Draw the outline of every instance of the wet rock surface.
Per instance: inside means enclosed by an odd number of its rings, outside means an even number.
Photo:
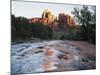
[[[46,41],[38,43],[34,43],[30,42],[32,43],[27,42],[29,43],[24,43],[12,45],[11,50],[12,48],[11,53],[11,71],[12,75],[20,74],[31,73],[47,72],[62,71],[67,71],[80,70],[95,69],[95,46],[91,45],[88,44],[84,45],[84,42],[74,41],[67,41],[55,40],[53,41]]]

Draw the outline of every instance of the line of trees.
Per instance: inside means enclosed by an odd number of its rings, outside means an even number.
[[[11,31],[12,41],[19,40],[23,39],[22,40],[28,39],[32,37],[34,37],[42,39],[51,39],[52,37],[52,29],[47,25],[45,25],[41,23],[29,23],[29,20],[27,18],[23,17],[16,17],[13,15],[11,15]]]

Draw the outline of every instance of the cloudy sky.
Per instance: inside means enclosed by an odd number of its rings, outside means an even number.
[[[71,13],[72,10],[73,12],[73,8],[78,7],[79,8],[83,7],[80,5],[76,5],[62,4],[47,3],[32,2],[26,1],[12,1],[12,7],[11,11],[12,9],[12,14],[14,14],[16,16],[23,16],[28,18],[37,17],[41,17],[43,11],[46,9],[50,10],[52,13],[53,14],[56,16],[58,16],[59,13],[63,13],[64,11],[64,13],[69,14],[73,16]]]

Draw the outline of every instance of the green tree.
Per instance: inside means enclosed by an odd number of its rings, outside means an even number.
[[[96,14],[95,7],[94,5],[90,11],[89,7],[84,5],[81,9],[75,8],[74,7],[74,11],[71,13],[73,13],[76,20],[79,24],[80,26],[78,30],[78,31],[81,33],[77,35],[80,35],[81,39],[87,41],[94,43],[95,43],[95,28],[96,22],[95,18],[96,20],[95,15],[96,15],[95,12]],[[91,10],[92,10],[92,11],[91,12]]]

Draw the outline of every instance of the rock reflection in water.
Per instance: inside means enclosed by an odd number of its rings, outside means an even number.
[[[51,48],[48,47],[44,49],[45,53],[44,55],[45,55],[44,61],[43,64],[43,69],[46,71],[50,71],[58,68],[55,66],[56,62],[54,60],[55,53],[54,52]]]

